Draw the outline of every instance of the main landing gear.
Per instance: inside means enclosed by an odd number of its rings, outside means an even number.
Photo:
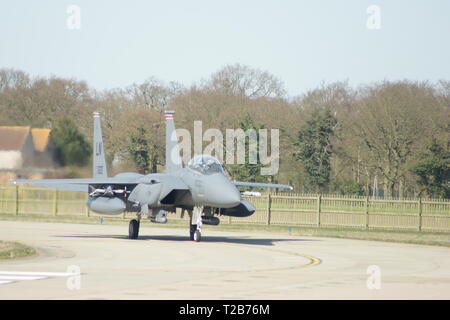
[[[138,238],[140,222],[141,215],[139,214],[138,214],[136,219],[132,219],[129,224],[129,239],[136,239]]]
[[[192,214],[190,211],[190,239],[196,242],[200,242],[201,240],[201,228],[202,222],[201,218],[203,211],[203,207],[194,207]]]
[[[203,207],[196,207],[189,213],[190,219],[190,239],[196,242],[201,242],[201,231],[202,221]],[[132,219],[129,224],[129,239],[137,239],[139,234],[139,230],[141,217],[141,213],[137,213],[136,219]]]

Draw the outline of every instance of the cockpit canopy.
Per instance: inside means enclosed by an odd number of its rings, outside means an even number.
[[[194,157],[188,162],[188,168],[189,168],[202,174],[208,175],[216,173],[224,173],[222,165],[219,161],[219,160],[214,157],[210,155],[198,155]]]

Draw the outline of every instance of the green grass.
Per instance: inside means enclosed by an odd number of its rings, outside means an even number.
[[[36,254],[37,253],[36,249],[33,248],[20,243],[14,242],[0,241],[0,259],[8,259],[21,258],[31,256]]]
[[[341,227],[312,227],[292,226],[290,235],[301,236],[324,237],[376,241],[403,243],[450,247],[450,232],[435,232],[403,230],[373,229]],[[0,220],[51,222],[80,223],[87,224],[100,224],[98,215],[92,215],[91,217],[83,216],[60,216],[38,215],[19,215],[19,216],[0,214]],[[236,224],[237,223],[229,224],[224,223],[217,226],[204,225],[204,230],[215,230],[235,232],[269,232],[277,234],[289,236],[288,231],[288,226],[276,225]],[[180,228],[187,229],[188,223],[186,220],[173,219],[173,215],[169,215],[169,222],[166,224],[158,224],[152,223],[145,219],[141,220],[142,225],[146,227],[171,228]],[[123,225],[126,234],[129,220],[132,216],[128,215],[124,220],[121,215],[117,217],[105,217],[103,224],[110,225]]]

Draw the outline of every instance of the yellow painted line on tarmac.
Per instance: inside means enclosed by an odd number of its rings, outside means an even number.
[[[222,244],[236,246],[240,247],[244,247],[274,252],[281,253],[290,255],[299,256],[307,259],[311,261],[306,264],[297,265],[286,267],[271,268],[259,269],[254,269],[248,271],[252,272],[275,271],[301,269],[312,267],[319,265],[322,261],[321,259],[308,255],[291,251],[282,250],[278,249],[270,248],[258,247],[246,245],[238,244],[233,244],[221,242]]]

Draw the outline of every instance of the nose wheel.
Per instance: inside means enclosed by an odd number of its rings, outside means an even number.
[[[200,230],[196,230],[193,235],[193,240],[196,242],[200,242],[201,238],[201,234]]]
[[[201,230],[197,228],[197,225],[192,225],[191,223],[190,228],[190,239],[194,241],[199,242],[201,239]]]
[[[192,213],[190,213],[190,239],[196,242],[200,242],[201,240],[201,228],[202,222],[201,218],[203,211],[203,207],[194,207],[194,209]]]

